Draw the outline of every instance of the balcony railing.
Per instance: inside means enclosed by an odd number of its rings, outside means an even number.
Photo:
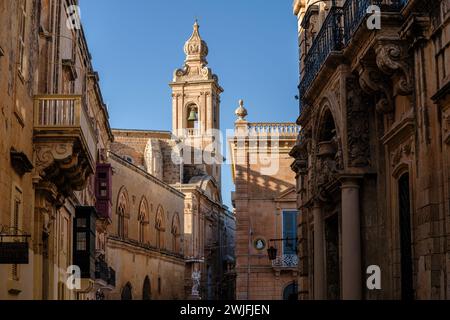
[[[342,8],[338,7],[332,7],[323,24],[320,30],[314,39],[312,45],[307,54],[304,64],[304,69],[302,75],[300,86],[300,95],[302,98],[315,79],[326,60],[333,51],[338,51],[342,49],[342,29],[341,24]]]
[[[35,96],[34,117],[34,130],[41,135],[58,135],[58,137],[80,133],[88,150],[91,161],[96,158],[97,148],[97,139],[96,135],[86,111],[82,104],[82,96],[78,95],[41,95]]]
[[[299,260],[297,255],[293,254],[287,254],[279,256],[273,261],[272,260],[272,265],[273,267],[282,268],[296,268],[298,265]]]
[[[300,130],[300,127],[294,123],[249,123],[249,136],[256,135],[269,135],[290,136],[297,136]]]
[[[359,28],[369,14],[373,14],[367,12],[369,7],[373,5],[378,6],[381,10],[381,12],[394,12],[398,11],[404,7],[408,0],[348,0],[343,4],[344,24],[344,42],[346,46],[348,44],[355,33]]]
[[[186,129],[187,136],[190,137],[198,137],[200,134],[200,129],[194,128],[190,128]]]

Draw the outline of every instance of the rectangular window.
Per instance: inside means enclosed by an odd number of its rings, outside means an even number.
[[[77,221],[77,228],[87,228],[87,220],[84,218],[78,218]]]
[[[18,64],[20,73],[24,76],[25,69],[24,71],[25,59],[25,42],[26,32],[27,4],[27,0],[20,0],[19,7],[19,40],[18,38],[19,44],[18,43],[19,47],[18,46],[19,52],[18,53],[19,60]]]
[[[293,255],[297,254],[297,247],[296,243],[297,233],[297,211],[283,211],[283,239],[285,239],[283,242],[283,254],[288,255]]]
[[[77,243],[76,245],[77,251],[86,251],[87,249],[87,240],[86,233],[84,232],[77,232]]]

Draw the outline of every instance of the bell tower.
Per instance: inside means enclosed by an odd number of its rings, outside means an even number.
[[[218,78],[207,65],[208,46],[202,39],[199,32],[199,26],[196,20],[193,27],[193,33],[184,46],[186,56],[183,68],[175,70],[171,84],[173,104],[173,134],[183,139],[185,144],[192,146],[193,152],[197,149],[196,155],[192,154],[192,160],[190,164],[185,165],[185,172],[190,176],[205,174],[214,177],[220,187],[220,163],[212,164],[210,160],[205,162],[205,158],[218,158],[222,150],[217,134],[220,129],[220,95],[223,91]],[[203,154],[202,159],[198,158],[199,148]],[[188,173],[192,171],[197,173]]]

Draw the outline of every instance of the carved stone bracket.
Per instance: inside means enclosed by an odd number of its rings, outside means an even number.
[[[392,87],[389,84],[390,82],[388,78],[380,72],[376,65],[366,62],[362,62],[361,67],[359,73],[359,83],[361,88],[366,94],[371,95],[376,95],[377,102],[376,105],[376,112],[383,114],[388,114],[394,112],[394,107]]]
[[[415,152],[414,149],[413,139],[407,139],[406,141],[400,144],[390,152],[390,160],[393,172],[395,173],[401,166],[401,165],[405,163],[409,163],[413,160],[411,159]]]
[[[54,185],[62,196],[68,196],[71,192],[83,190],[88,182],[88,176],[92,173],[92,169],[87,158],[86,158],[78,145],[75,141],[61,143],[55,142],[39,142],[35,143],[36,161],[36,172],[42,180],[39,183],[39,185],[50,183]]]
[[[308,145],[311,140],[309,134],[302,130],[298,136],[296,144],[290,153],[291,157],[295,158],[295,160],[291,167],[293,171],[304,176],[307,172],[308,164]]]
[[[376,62],[379,69],[388,76],[392,76],[398,74],[400,78],[395,84],[394,90],[394,94],[404,95],[408,95],[412,94],[414,87],[412,77],[412,69],[407,57],[406,49],[400,43],[391,41],[387,42],[381,41],[375,46],[376,58]]]
[[[444,140],[446,144],[450,145],[450,114],[446,114],[448,115],[443,116],[444,134]]]

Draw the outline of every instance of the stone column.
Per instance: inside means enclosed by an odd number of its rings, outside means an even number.
[[[315,202],[313,209],[314,229],[314,300],[321,300],[325,299],[325,263],[324,240],[324,231],[323,216],[322,209],[319,203]]]
[[[342,290],[344,300],[360,300],[362,297],[362,278],[361,255],[360,211],[359,196],[359,188],[358,178],[354,177],[346,177],[342,179],[341,192],[342,190]]]

